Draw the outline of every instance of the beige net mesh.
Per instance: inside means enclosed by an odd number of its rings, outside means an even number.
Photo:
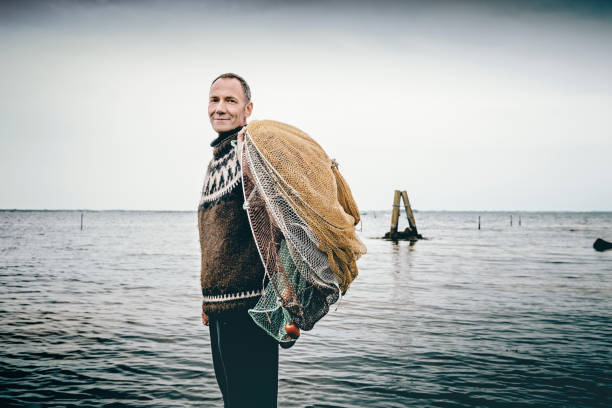
[[[342,292],[346,291],[357,274],[356,260],[367,250],[355,233],[354,225],[359,222],[359,211],[348,186],[335,165],[317,142],[297,128],[280,122],[264,120],[251,122],[247,127],[248,137],[251,142],[270,165],[276,175],[287,200],[320,240],[319,249],[327,254],[331,270],[338,279]]]
[[[300,328],[308,330],[329,311],[329,306],[337,301],[341,290],[343,294],[357,275],[356,261],[367,249],[355,234],[354,225],[359,221],[359,211],[348,186],[338,171],[337,166],[314,140],[297,128],[276,121],[253,121],[248,126],[244,138],[239,141],[245,203],[254,237],[267,273],[267,284],[265,292],[257,306],[249,312],[256,322],[280,341],[291,341],[283,331],[284,324],[292,320]]]

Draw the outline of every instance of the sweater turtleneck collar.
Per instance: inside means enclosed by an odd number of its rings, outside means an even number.
[[[220,143],[234,135],[238,133],[244,126],[240,126],[236,128],[231,130],[219,133],[217,138],[212,141],[210,145],[214,148],[215,147],[217,147]]]

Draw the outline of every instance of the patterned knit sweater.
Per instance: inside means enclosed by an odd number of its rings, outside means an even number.
[[[246,212],[243,208],[244,199],[242,190],[240,166],[235,148],[231,143],[237,139],[239,128],[229,132],[222,133],[210,145],[215,149],[205,177],[201,200],[198,209],[198,223],[201,251],[201,283],[203,298],[202,310],[206,313],[243,310],[254,306],[262,293],[264,274],[264,268],[257,250]]]

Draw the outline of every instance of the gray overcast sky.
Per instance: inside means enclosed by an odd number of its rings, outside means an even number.
[[[252,119],[275,119],[298,126],[319,141],[331,157],[336,157],[361,209],[389,209],[394,188],[406,189],[415,208],[426,210],[612,210],[612,8],[597,2],[484,2],[313,2],[308,4],[275,2],[211,2],[28,1],[0,6],[0,170],[2,177],[0,208],[97,209],[195,209],[211,150],[209,143],[215,136],[206,117],[209,82],[219,73],[233,71],[243,75],[251,84],[255,107]]]

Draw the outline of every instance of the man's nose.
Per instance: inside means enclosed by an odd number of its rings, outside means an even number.
[[[226,111],[225,103],[222,101],[221,101],[216,105],[215,112],[216,113],[225,113]]]

